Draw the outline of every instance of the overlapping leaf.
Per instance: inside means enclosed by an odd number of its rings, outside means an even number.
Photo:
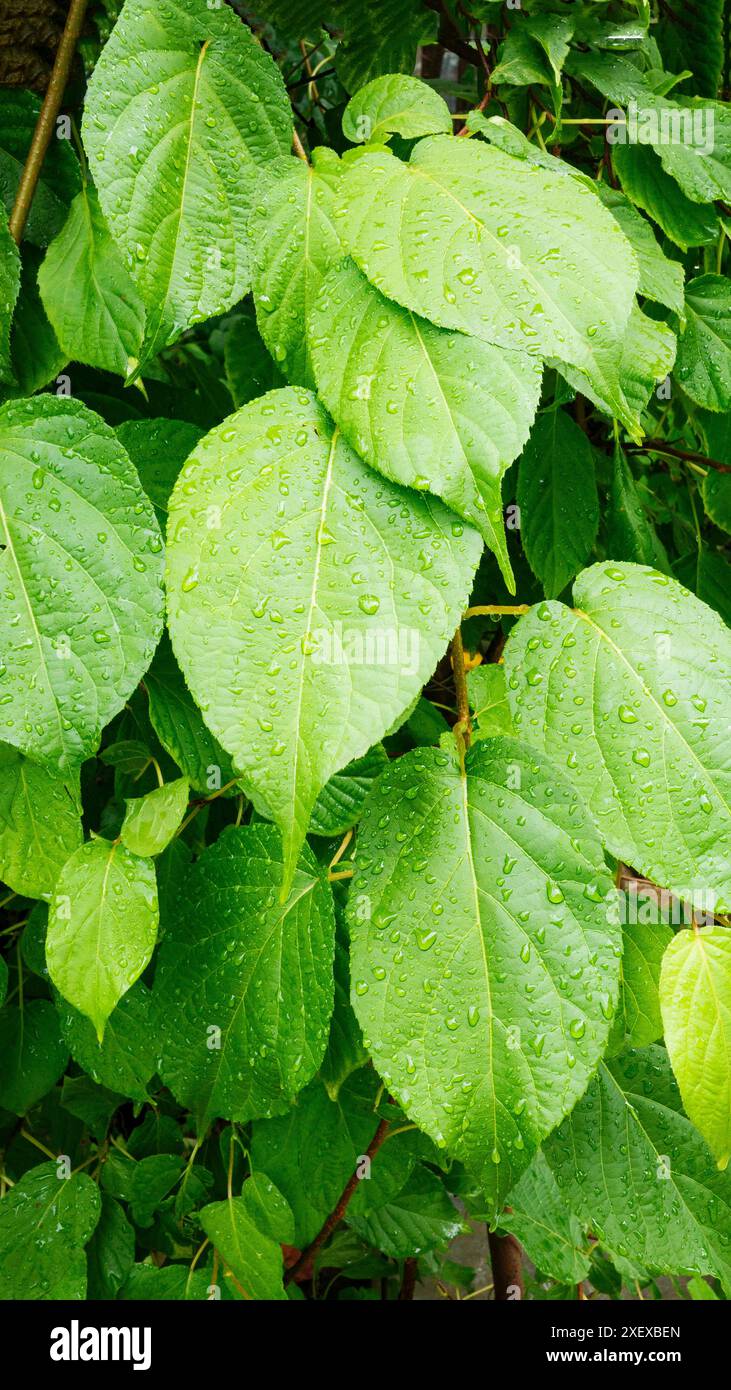
[[[226,5],[207,5],[204,0],[166,0],[151,10],[146,0],[128,0],[90,80],[85,106],[83,136],[104,214],[138,285],[148,314],[141,356],[143,363],[192,324],[232,306],[249,288],[246,224],[256,196],[259,166],[289,151],[293,122],[282,79],[275,65],[237,15]]]
[[[46,395],[34,401],[11,403],[0,410],[0,517],[3,547],[0,557],[0,631],[4,658],[0,674],[0,736],[49,768],[68,771],[97,748],[102,728],[122,706],[149,663],[162,623],[162,541],[154,514],[129,459],[107,424],[80,403]]]
[[[713,888],[721,903],[731,902],[731,882],[725,847],[731,826],[728,744],[730,636],[719,617],[666,575],[641,566],[598,564],[580,574],[574,587],[574,609],[550,602],[536,607],[512,629],[504,657],[516,730],[568,771],[585,799],[609,850],[653,881],[688,899]]]
[[[211,730],[231,755],[245,788],[280,826],[284,839],[285,889],[289,883],[315,800],[331,775],[368,750],[406,710],[439,660],[465,603],[481,546],[476,532],[462,525],[437,501],[409,493],[374,475],[348,446],[314,398],[303,390],[283,389],[247,406],[206,437],[185,467],[173,492],[168,530],[168,609],[173,647],[190,688]]]
[[[714,1154],[720,1169],[725,1169],[731,1156],[731,930],[722,926],[709,926],[678,933],[668,946],[663,958],[660,982],[660,1001],[667,1049],[687,1114],[703,1135]]]
[[[580,1096],[605,1046],[618,989],[619,931],[609,910],[614,897],[595,830],[571,785],[543,759],[516,741],[498,738],[474,745],[465,762],[465,774],[446,752],[421,748],[393,763],[369,799],[359,833],[351,915],[353,999],[366,1044],[392,1095],[416,1123],[478,1176],[494,1214],[543,1139]],[[364,893],[369,899],[370,920],[360,922],[356,908]]]

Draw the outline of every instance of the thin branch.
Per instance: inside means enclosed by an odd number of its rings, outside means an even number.
[[[529,611],[531,605],[525,604],[518,605],[478,605],[470,608],[463,614],[463,620],[477,616],[500,616],[504,615],[517,616],[523,615]]]
[[[626,445],[626,452],[633,453],[656,453],[666,455],[683,461],[705,465],[723,473],[731,473],[731,466],[720,461],[708,457],[701,452],[681,449],[671,445],[667,445],[663,441],[654,439],[646,439],[642,445]]]
[[[356,1190],[359,1179],[357,1169],[348,1181],[335,1207],[326,1219],[320,1231],[302,1253],[294,1265],[289,1268],[284,1277],[285,1285],[298,1277],[309,1277],[315,1256],[342,1219]],[[385,1140],[389,1129],[389,1121],[381,1120],[364,1156],[371,1160]]]
[[[453,673],[458,719],[455,728],[462,735],[465,749],[469,748],[471,739],[471,725],[469,701],[464,660],[464,651],[461,632],[461,628],[458,628],[452,640],[450,652]]]
[[[295,154],[308,165],[309,162],[308,157],[303,144],[295,128],[293,128],[293,137],[292,141]]]
[[[402,1280],[398,1296],[398,1301],[409,1301],[413,1300],[416,1280],[418,1261],[415,1257],[407,1257],[404,1262]]]
[[[60,111],[77,43],[81,33],[88,0],[71,0],[64,30],[57,51],[49,83],[37,121],[9,220],[9,230],[17,245],[21,242],[46,153],[55,128],[56,119]]]

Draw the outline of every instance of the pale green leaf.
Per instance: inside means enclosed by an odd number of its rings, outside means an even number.
[[[731,880],[724,846],[731,829],[729,770],[727,756],[731,638],[717,615],[668,576],[642,566],[599,564],[583,572],[574,585],[572,609],[557,603],[542,603],[514,625],[504,655],[516,732],[546,752],[558,766],[568,767],[573,783],[585,799],[609,851],[651,880],[690,900],[714,889],[720,904],[731,903]]]
[[[443,327],[457,329],[501,346],[559,359],[584,371],[621,419],[627,415],[618,380],[621,341],[633,303],[638,274],[634,253],[615,220],[587,184],[509,155],[485,142],[438,136],[418,142],[407,166],[385,150],[351,151],[347,157],[342,189],[343,238],[361,269],[383,294]],[[421,231],[427,222],[430,230],[426,240]]]
[[[120,844],[96,838],[82,846],[70,857],[57,881],[50,912],[45,954],[50,978],[65,999],[93,1022],[101,1044],[107,1019],[119,1000],[140,976],[151,957],[157,933],[158,911],[154,866],[151,861],[138,857]]]
[[[471,704],[478,727],[473,733],[473,738],[480,739],[502,735],[510,735],[514,732],[511,712],[508,700],[505,674],[503,665],[484,663],[469,672],[467,679],[468,692]]]
[[[509,1196],[509,1208],[500,1215],[500,1227],[516,1236],[541,1275],[548,1276],[560,1283],[578,1284],[589,1275],[588,1241],[576,1214],[565,1200],[543,1153],[539,1151]]]
[[[372,466],[396,482],[435,493],[477,528],[498,558],[507,583],[513,585],[502,520],[501,481],[508,466],[522,449],[540,396],[541,370],[539,361],[525,352],[510,352],[458,332],[440,328],[384,298],[349,259],[328,274],[310,320],[310,343],[319,395],[354,449]]]
[[[44,1300],[85,1299],[87,1283],[87,1267],[84,1247],[91,1238],[100,1215],[101,1204],[98,1188],[88,1175],[79,1173],[61,1179],[56,1162],[49,1162],[29,1170],[5,1196],[0,1205],[0,1300]]]
[[[240,1120],[283,1112],[316,1071],[325,1051],[333,998],[334,917],[331,892],[308,847],[304,848],[287,902],[279,901],[282,866],[280,838],[273,827],[259,824],[226,830],[200,857],[185,879],[175,916],[163,938],[156,972],[154,997],[161,1049],[160,1074],[177,1099],[195,1112],[201,1133],[215,1117]]]
[[[16,892],[32,898],[49,898],[63,864],[82,842],[79,799],[62,778],[31,762],[10,745],[0,744],[0,879]]]
[[[665,951],[660,979],[660,1000],[666,1045],[686,1112],[708,1143],[720,1169],[726,1169],[731,1153],[731,931],[726,927],[716,925],[677,932]]]
[[[0,1075],[0,1107],[22,1116],[55,1085],[66,1066],[69,1056],[60,1035],[58,1020],[53,1005],[46,999],[32,999],[20,1007],[7,1006],[0,1014],[0,1054],[2,1058],[2,1071]]]
[[[165,849],[175,834],[182,820],[188,805],[189,785],[187,777],[182,777],[155,789],[142,797],[127,799],[125,817],[120,831],[123,844],[134,854],[144,857],[158,855]]]
[[[46,395],[29,402],[14,402],[0,408],[0,517],[4,547],[0,556],[0,630],[4,662],[0,676],[0,736],[37,761],[66,772],[96,750],[103,726],[122,708],[150,661],[162,624],[162,542],[156,519],[128,457],[107,425],[77,401]]]
[[[371,473],[333,427],[311,394],[290,387],[248,405],[209,434],[183,470],[172,497],[168,533],[168,608],[173,647],[189,686],[212,731],[231,755],[244,787],[280,826],[284,840],[284,889],[289,884],[313,806],[330,777],[371,747],[408,708],[441,657],[467,599],[481,546],[476,532],[463,526],[437,501],[409,493]],[[209,516],[221,516],[221,530],[207,525]]]
[[[708,1147],[683,1113],[666,1052],[660,1046],[626,1053],[607,1066],[602,1063],[594,1080],[572,1113],[545,1145],[544,1152],[565,1200],[609,1252],[639,1274],[714,1274],[720,1278],[727,1294],[731,1291],[731,1175],[718,1172]]]
[[[677,378],[684,391],[698,404],[712,411],[727,411],[731,405],[731,283],[726,276],[704,275],[690,281],[686,293],[687,320],[685,330],[679,341],[676,371]]]
[[[599,509],[593,453],[585,432],[562,409],[554,409],[539,415],[520,461],[517,495],[521,518],[521,538],[526,557],[548,597],[557,597],[585,564],[595,542],[599,521]]]
[[[313,155],[313,166],[298,159],[290,160],[258,200],[248,227],[252,245],[252,284],[259,333],[276,363],[292,385],[315,386],[306,332],[310,314],[325,274],[344,251],[334,222],[335,196],[342,166],[334,152],[322,148]]]
[[[370,798],[359,830],[350,915],[353,1000],[369,1051],[391,1094],[421,1129],[476,1174],[494,1214],[544,1138],[581,1095],[605,1046],[618,987],[620,934],[609,909],[615,898],[596,832],[570,783],[532,750],[510,738],[475,743],[465,761],[466,775],[445,751],[420,748],[393,763]],[[361,922],[356,905],[368,898],[370,918]]]
[[[93,184],[85,183],[73,202],[62,230],[49,247],[38,274],[38,282],[43,303],[58,340],[68,359],[126,376],[136,362],[144,332],[144,308],[138,291],[107,228]]]
[[[664,381],[673,368],[676,355],[677,340],[674,332],[665,324],[650,318],[635,305],[630,316],[622,345],[619,375],[622,396],[626,409],[624,423],[634,442],[640,442],[643,436],[641,417],[646,409],[656,383]],[[583,393],[608,414],[614,414],[610,398],[597,389],[585,374],[572,366],[553,362],[575,390]]]
[[[410,139],[441,133],[452,134],[452,118],[446,102],[432,87],[412,76],[401,74],[389,74],[377,78],[363,86],[348,103],[343,114],[342,123],[343,135],[352,143],[379,143],[393,134]]]
[[[289,151],[293,123],[283,81],[274,63],[229,5],[208,5],[205,0],[172,0],[152,10],[146,0],[128,0],[92,74],[85,103],[83,137],[104,214],[125,261],[137,281],[148,317],[140,361],[147,361],[191,325],[231,307],[249,288],[246,223],[256,199],[259,166]]]

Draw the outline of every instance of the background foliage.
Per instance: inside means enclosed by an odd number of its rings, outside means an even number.
[[[91,2],[43,167],[28,154],[65,16],[63,5],[6,5],[0,30],[0,474],[0,994],[0,1296],[27,1299],[408,1299],[417,1278],[451,1299],[485,1292],[452,1241],[487,1221],[494,1297],[727,1297],[731,1288],[731,814],[729,744],[731,457],[731,126],[728,5],[636,0],[384,0],[233,5],[195,0]],[[19,219],[18,186],[27,160],[37,179],[28,217]]]

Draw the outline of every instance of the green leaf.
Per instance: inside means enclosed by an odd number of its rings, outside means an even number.
[[[480,550],[478,534],[457,524],[441,503],[407,493],[375,476],[342,440],[312,395],[288,388],[249,405],[208,435],[182,472],[171,500],[167,580],[170,630],[176,657],[210,728],[231,755],[245,788],[280,826],[284,840],[284,891],[288,887],[316,798],[331,776],[370,748],[408,707],[436,665],[465,605]],[[220,516],[221,530],[205,524]]]
[[[727,533],[731,533],[731,476],[710,467],[702,484],[702,493],[705,510],[713,522]]]
[[[108,425],[78,402],[47,395],[29,402],[15,402],[0,408],[0,509],[4,546],[0,559],[0,632],[4,665],[0,679],[0,735],[49,769],[67,772],[97,748],[102,728],[123,705],[149,663],[162,623],[162,543],[156,520],[129,459]],[[64,603],[51,598],[57,591]]]
[[[623,419],[627,416],[618,381],[621,341],[633,303],[638,274],[634,253],[613,217],[586,183],[510,156],[485,142],[436,136],[417,143],[407,166],[385,150],[350,152],[342,185],[343,236],[354,259],[375,286],[400,304],[446,328],[457,329],[498,345],[569,362],[584,372]],[[429,224],[428,242],[419,230]]]
[[[304,847],[287,903],[279,902],[282,865],[280,838],[272,826],[258,825],[228,829],[202,854],[186,878],[176,914],[161,944],[155,980],[154,997],[161,1049],[160,1074],[177,1099],[195,1112],[201,1134],[216,1116],[240,1121],[284,1111],[318,1068],[324,1054],[333,999],[332,966],[334,943],[334,918],[331,893],[308,847]]]
[[[0,382],[14,380],[10,357],[10,332],[13,314],[20,287],[20,256],[16,245],[8,229],[4,218],[0,215]]]
[[[685,252],[690,247],[707,245],[717,239],[719,223],[713,206],[704,206],[687,198],[675,181],[663,168],[658,154],[647,145],[615,145],[612,151],[613,166],[625,193],[633,204],[645,211],[671,240]]]
[[[16,387],[12,392],[13,396],[29,396],[53,382],[58,385],[59,394],[68,394],[68,381],[62,382],[57,381],[68,361],[68,357],[59,344],[42,302],[37,279],[42,260],[41,252],[28,244],[23,244],[21,258],[21,283],[13,320],[11,335],[11,358]]]
[[[0,1078],[0,1107],[22,1116],[52,1088],[65,1069],[68,1059],[68,1052],[61,1039],[55,1010],[49,1001],[42,999],[32,999],[19,1008],[7,1006],[0,1015],[0,1053],[3,1059],[2,1074]]]
[[[204,1206],[199,1214],[202,1227],[217,1249],[247,1298],[258,1300],[287,1300],[282,1282],[283,1268],[281,1245],[258,1227],[256,1205],[249,1200],[247,1181],[242,1195]]]
[[[284,378],[265,347],[257,327],[253,309],[251,314],[242,313],[235,316],[229,324],[224,341],[224,361],[227,384],[237,408],[262,395],[285,384]]]
[[[605,1046],[618,986],[619,931],[608,908],[615,900],[594,828],[569,782],[533,751],[509,738],[476,743],[465,760],[466,776],[446,752],[421,748],[392,763],[369,799],[359,831],[350,913],[353,1002],[369,1051],[391,1094],[416,1123],[478,1176],[494,1214],[543,1139],[580,1096]],[[370,916],[360,922],[357,905],[366,900]],[[572,970],[564,964],[570,947]]]
[[[143,364],[194,323],[230,308],[249,288],[246,223],[256,199],[260,166],[289,151],[293,121],[282,78],[272,60],[236,14],[226,5],[210,7],[205,0],[176,0],[152,13],[146,0],[127,0],[88,85],[82,135],[106,220],[138,287],[148,315],[140,359]]]
[[[665,949],[673,937],[672,928],[663,920],[659,911],[660,901],[657,890],[648,885],[643,895],[643,885],[638,885],[639,921],[628,920],[623,926],[623,952],[621,965],[619,1001],[610,1039],[610,1051],[616,1053],[631,1047],[645,1047],[659,1040],[663,1032],[659,995],[660,968]],[[646,916],[656,920],[645,920]],[[644,896],[646,901],[639,905]]]
[[[545,752],[559,766],[568,766],[574,786],[583,795],[610,853],[683,899],[697,900],[699,890],[716,890],[720,905],[731,902],[729,867],[721,847],[730,830],[729,775],[725,748],[731,640],[719,617],[669,577],[641,566],[598,564],[581,573],[573,589],[574,609],[555,603],[539,605],[517,623],[508,638],[504,659],[516,731]]]
[[[682,319],[684,315],[684,273],[682,264],[665,256],[658,243],[650,224],[636,209],[625,194],[605,183],[599,182],[596,188],[604,204],[616,219],[635,252],[639,269],[638,293],[671,309]]]
[[[151,1226],[155,1213],[177,1182],[183,1169],[183,1158],[179,1155],[155,1154],[137,1161],[116,1150],[111,1150],[103,1166],[101,1179],[104,1190],[114,1197],[128,1203],[131,1217],[135,1224],[143,1228]]]
[[[139,980],[119,1001],[106,1023],[103,1041],[100,1045],[92,1022],[59,997],[57,1007],[62,1035],[75,1061],[98,1083],[123,1094],[140,1104],[150,1099],[147,1084],[155,1072],[160,1040],[151,1018],[151,993]]]
[[[666,1046],[688,1118],[696,1125],[711,1149],[720,1169],[725,1169],[731,1156],[731,930],[720,925],[679,931],[668,946],[663,958],[660,982],[660,999]]]
[[[364,1046],[360,1026],[350,1003],[351,992],[350,981],[350,939],[343,912],[336,908],[336,929],[334,963],[334,1004],[327,1047],[319,1073],[331,1100],[336,1101],[342,1086],[352,1074],[368,1062],[368,1054]]]
[[[8,968],[4,958],[0,957],[0,1008],[4,1003],[7,995],[8,977]]]
[[[702,275],[691,281],[687,286],[686,297],[687,321],[685,331],[679,342],[676,370],[677,378],[683,389],[697,404],[714,411],[726,411],[731,403],[731,282],[723,275]]]
[[[49,916],[46,954],[49,976],[64,998],[93,1022],[101,1045],[106,1022],[118,1001],[140,976],[151,957],[157,933],[158,911],[154,866],[150,861],[139,857],[117,842],[95,839],[81,846],[68,860],[57,881]]]
[[[59,342],[68,359],[126,376],[136,362],[144,332],[144,307],[138,291],[108,230],[93,185],[86,182],[72,203],[68,217],[61,231],[49,247],[38,274],[38,282],[44,306]]]
[[[490,344],[434,325],[384,298],[349,259],[327,275],[310,321],[310,344],[319,395],[350,443],[366,462],[394,481],[423,491],[429,488],[478,529],[499,560],[507,584],[513,586],[502,521],[501,480],[507,468],[523,447],[540,396],[541,364],[525,352],[507,352]]]
[[[26,1172],[0,1203],[0,1300],[41,1300],[84,1299],[87,1286],[87,1268],[84,1247],[91,1238],[100,1215],[100,1197],[95,1183],[85,1174],[73,1174],[67,1179],[59,1178],[56,1162],[48,1162]]]
[[[599,523],[599,509],[593,451],[584,431],[562,409],[554,409],[539,415],[520,461],[517,497],[521,515],[521,536],[526,558],[548,597],[557,597],[585,564],[595,541]]]
[[[188,805],[189,785],[187,777],[182,777],[172,782],[166,783],[142,797],[127,800],[125,816],[120,833],[123,844],[134,854],[144,857],[160,854],[172,840],[182,820]]]
[[[331,150],[315,150],[313,166],[295,158],[286,162],[258,201],[248,226],[252,245],[252,285],[259,332],[277,365],[292,384],[313,387],[314,381],[306,330],[310,314],[325,274],[344,251],[334,220],[336,191],[341,175],[341,162]]]
[[[644,505],[624,450],[618,444],[614,451],[611,483],[605,517],[607,550],[611,556],[620,561],[627,560],[653,567],[665,573],[670,573],[670,565],[667,554]]]
[[[0,743],[0,878],[16,892],[32,898],[49,898],[65,861],[83,841],[78,797],[62,778],[33,763],[11,746]]]
[[[387,765],[388,758],[382,744],[377,744],[363,757],[352,762],[340,772],[333,775],[321,792],[314,806],[307,833],[328,837],[342,835],[359,820],[365,800],[372,787]]]
[[[87,1250],[88,1272],[88,1299],[93,1301],[102,1300],[114,1300],[133,1266],[135,1251],[135,1234],[118,1202],[106,1193],[101,1193],[101,1215]]]
[[[86,1075],[75,1077],[65,1076],[63,1083],[61,1097],[61,1105],[71,1114],[82,1120],[99,1143],[103,1143],[113,1115],[124,1101],[123,1096],[99,1085]]]
[[[164,418],[123,421],[117,428],[116,433],[136,468],[145,492],[153,504],[162,530],[166,527],[169,498],[176,479],[184,462],[200,440],[203,432],[195,425],[187,421]]]
[[[219,789],[234,779],[232,761],[205,724],[198,708],[189,692],[175,659],[168,637],[165,632],[151,666],[145,677],[145,685],[148,691],[150,720],[162,745],[182,770],[195,791],[206,793]]]
[[[577,1216],[565,1200],[543,1153],[539,1151],[509,1196],[510,1208],[499,1216],[500,1229],[509,1231],[518,1238],[528,1257],[542,1274],[562,1283],[578,1284],[588,1276],[590,1266],[587,1241]]]
[[[403,1188],[386,1202],[369,1208],[364,1214],[355,1213],[350,1206],[347,1215],[348,1224],[368,1243],[392,1258],[399,1259],[416,1256],[430,1250],[444,1249],[450,1241],[466,1229],[459,1212],[455,1207],[438,1175],[419,1164],[414,1169]]]
[[[343,1084],[334,1102],[320,1081],[316,1081],[300,1094],[296,1105],[280,1118],[257,1121],[252,1127],[251,1156],[254,1170],[266,1172],[288,1201],[295,1218],[295,1244],[303,1249],[317,1234],[330,1211],[334,1208],[346,1184],[356,1169],[358,1157],[365,1153],[377,1127],[378,1117],[373,1111],[374,1083],[359,1072]],[[376,1175],[378,1162],[398,1140],[392,1138],[373,1160],[372,1177]]]
[[[146,1301],[206,1301],[210,1298],[209,1289],[209,1278],[204,1272],[197,1270],[191,1272],[189,1264],[172,1263],[163,1267],[138,1263],[133,1266],[119,1294],[121,1300]]]
[[[399,74],[389,74],[377,78],[363,86],[349,101],[343,114],[342,125],[344,137],[352,143],[379,143],[396,133],[407,140],[440,133],[452,134],[452,118],[446,102],[434,89],[415,77]]]
[[[683,1113],[666,1052],[660,1046],[626,1053],[608,1066],[603,1064],[571,1115],[545,1145],[544,1151],[564,1198],[610,1253],[639,1274],[713,1274],[720,1277],[727,1295],[731,1289],[731,1177],[719,1173],[703,1140]]]
[[[80,184],[79,164],[68,139],[52,138],[43,160],[24,232],[24,239],[38,246],[45,246],[59,231],[67,214],[68,207]],[[0,200],[10,216],[21,176],[41,108],[41,99],[32,92],[4,87],[0,93]]]
[[[437,17],[423,6],[420,0],[370,0],[366,6],[358,0],[340,0],[338,20],[344,30],[344,35],[334,57],[338,77],[347,91],[354,92],[377,77],[387,74],[413,72],[418,44],[436,41],[438,22]]]
[[[721,554],[699,547],[683,559],[675,562],[675,571],[679,580],[689,586],[696,595],[720,614],[727,626],[731,626],[731,567]]]
[[[484,663],[469,672],[467,679],[468,692],[470,701],[478,727],[473,736],[477,740],[500,735],[512,735],[514,731],[511,712],[508,700],[505,673],[502,665]]]

